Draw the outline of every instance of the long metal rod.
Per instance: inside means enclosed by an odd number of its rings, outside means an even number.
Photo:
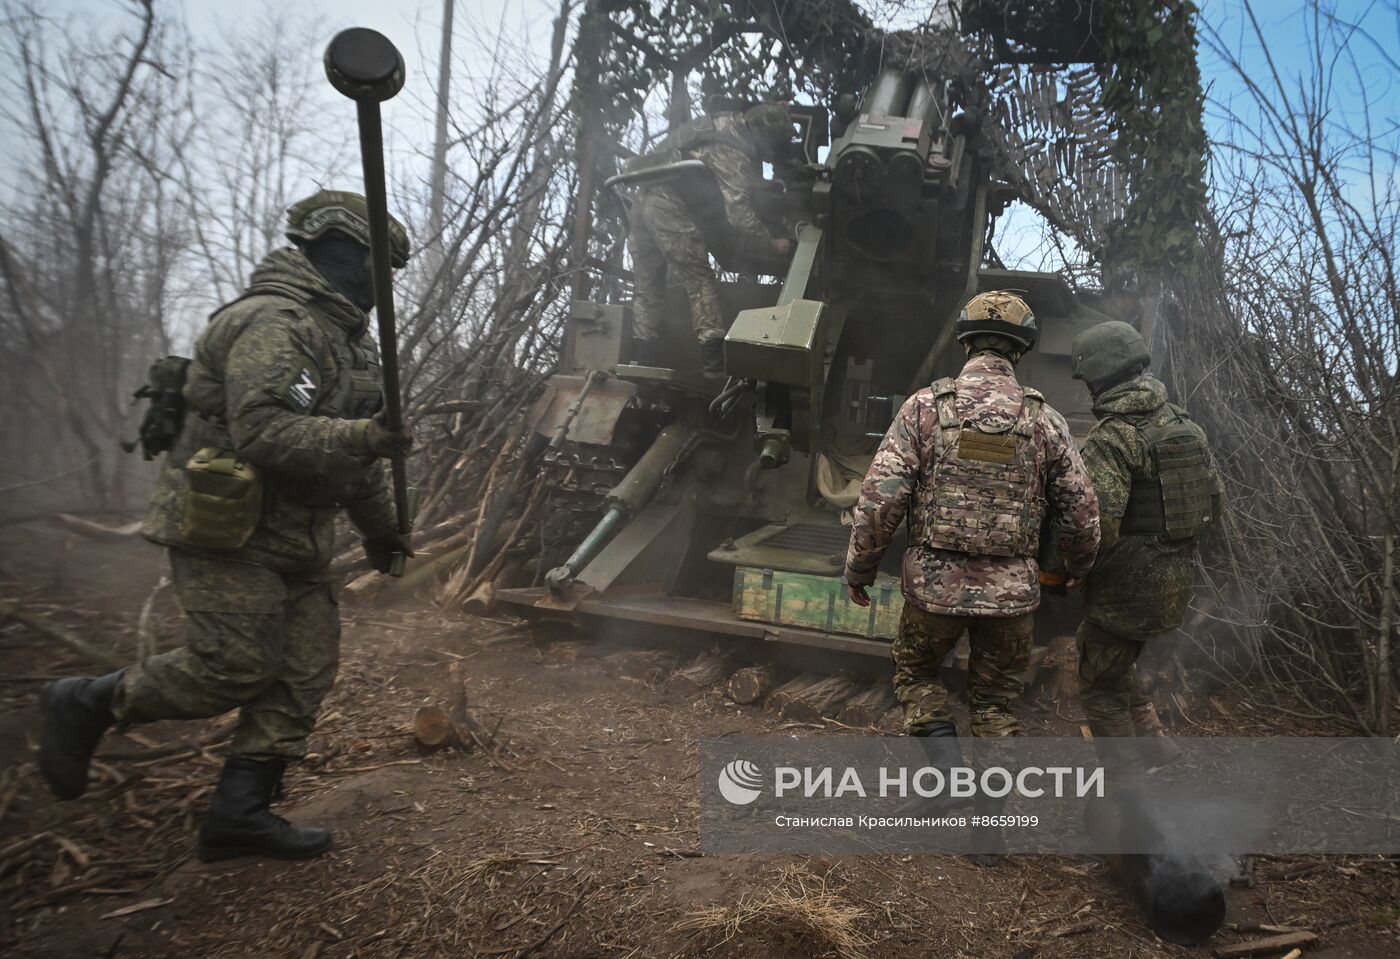
[[[398,431],[403,429],[396,328],[392,284],[392,273],[380,110],[378,101],[357,100],[361,152],[369,222],[376,315],[385,406],[385,425],[389,430]],[[401,454],[391,458],[392,483],[398,531],[406,535],[412,531],[405,459]]]

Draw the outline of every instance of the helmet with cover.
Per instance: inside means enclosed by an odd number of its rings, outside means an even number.
[[[1023,299],[1011,291],[992,291],[975,295],[962,310],[955,324],[955,336],[970,352],[988,350],[999,353],[1014,361],[1033,348],[1038,338],[1038,327],[1033,312]]]
[[[749,108],[743,114],[745,124],[754,137],[761,155],[766,159],[781,158],[784,150],[793,138],[795,132],[792,117],[786,105],[778,102],[765,102]]]
[[[1137,329],[1124,321],[1106,321],[1081,332],[1072,343],[1072,376],[1085,382],[1094,395],[1138,375],[1150,365],[1151,357],[1144,339]]]
[[[370,235],[367,202],[361,194],[347,191],[321,190],[288,208],[285,235],[294,242],[304,244],[320,237],[329,231],[336,230],[349,236],[368,249],[370,245]],[[390,249],[392,266],[397,269],[406,265],[411,250],[406,229],[396,218],[389,216]]]

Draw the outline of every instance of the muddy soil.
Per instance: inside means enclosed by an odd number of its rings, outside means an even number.
[[[12,620],[0,626],[0,951],[25,957],[654,957],[1166,957],[1210,954],[1158,942],[1100,862],[1088,858],[1014,857],[989,870],[957,857],[797,857],[700,855],[697,851],[697,737],[773,733],[784,723],[762,709],[730,704],[715,689],[696,689],[671,676],[666,657],[627,650],[615,638],[521,625],[505,615],[477,618],[439,613],[425,604],[409,609],[346,609],[343,667],[312,742],[312,756],[288,778],[287,817],[333,828],[337,847],[323,859],[300,865],[251,860],[204,866],[191,856],[197,822],[219,764],[228,721],[148,725],[105,740],[90,794],[68,805],[49,801],[34,770],[34,701],[47,676],[93,671],[93,664],[42,629]],[[1229,893],[1229,924],[1212,946],[1268,936],[1267,927],[1310,929],[1320,936],[1306,956],[1363,959],[1400,955],[1400,868],[1375,857],[1255,861],[1251,884],[1235,883]],[[116,545],[92,549],[62,582],[9,572],[0,595],[109,650],[129,650],[141,604],[160,570],[146,549]],[[420,706],[445,704],[450,663],[467,675],[471,709],[498,749],[423,753],[412,740],[412,716]],[[1031,734],[1077,730],[1074,705],[1050,701],[1028,705]],[[666,651],[674,639],[659,631],[643,641]],[[1257,710],[1243,712],[1240,722],[1261,723]]]

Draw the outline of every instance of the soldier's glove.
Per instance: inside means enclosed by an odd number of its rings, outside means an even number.
[[[366,445],[370,453],[377,458],[392,458],[405,455],[411,450],[414,440],[412,433],[407,428],[397,431],[389,429],[384,420],[385,413],[381,411],[368,421],[365,436]]]
[[[390,570],[394,554],[403,553],[407,558],[415,555],[410,545],[408,536],[391,529],[363,539],[363,547],[370,566],[376,571],[386,575]]]

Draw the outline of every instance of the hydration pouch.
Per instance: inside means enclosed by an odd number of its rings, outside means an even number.
[[[255,467],[237,459],[232,452],[214,447],[206,447],[195,453],[184,467],[188,487],[180,527],[181,538],[189,545],[216,550],[233,550],[244,545],[257,527],[261,512],[261,479]]]

